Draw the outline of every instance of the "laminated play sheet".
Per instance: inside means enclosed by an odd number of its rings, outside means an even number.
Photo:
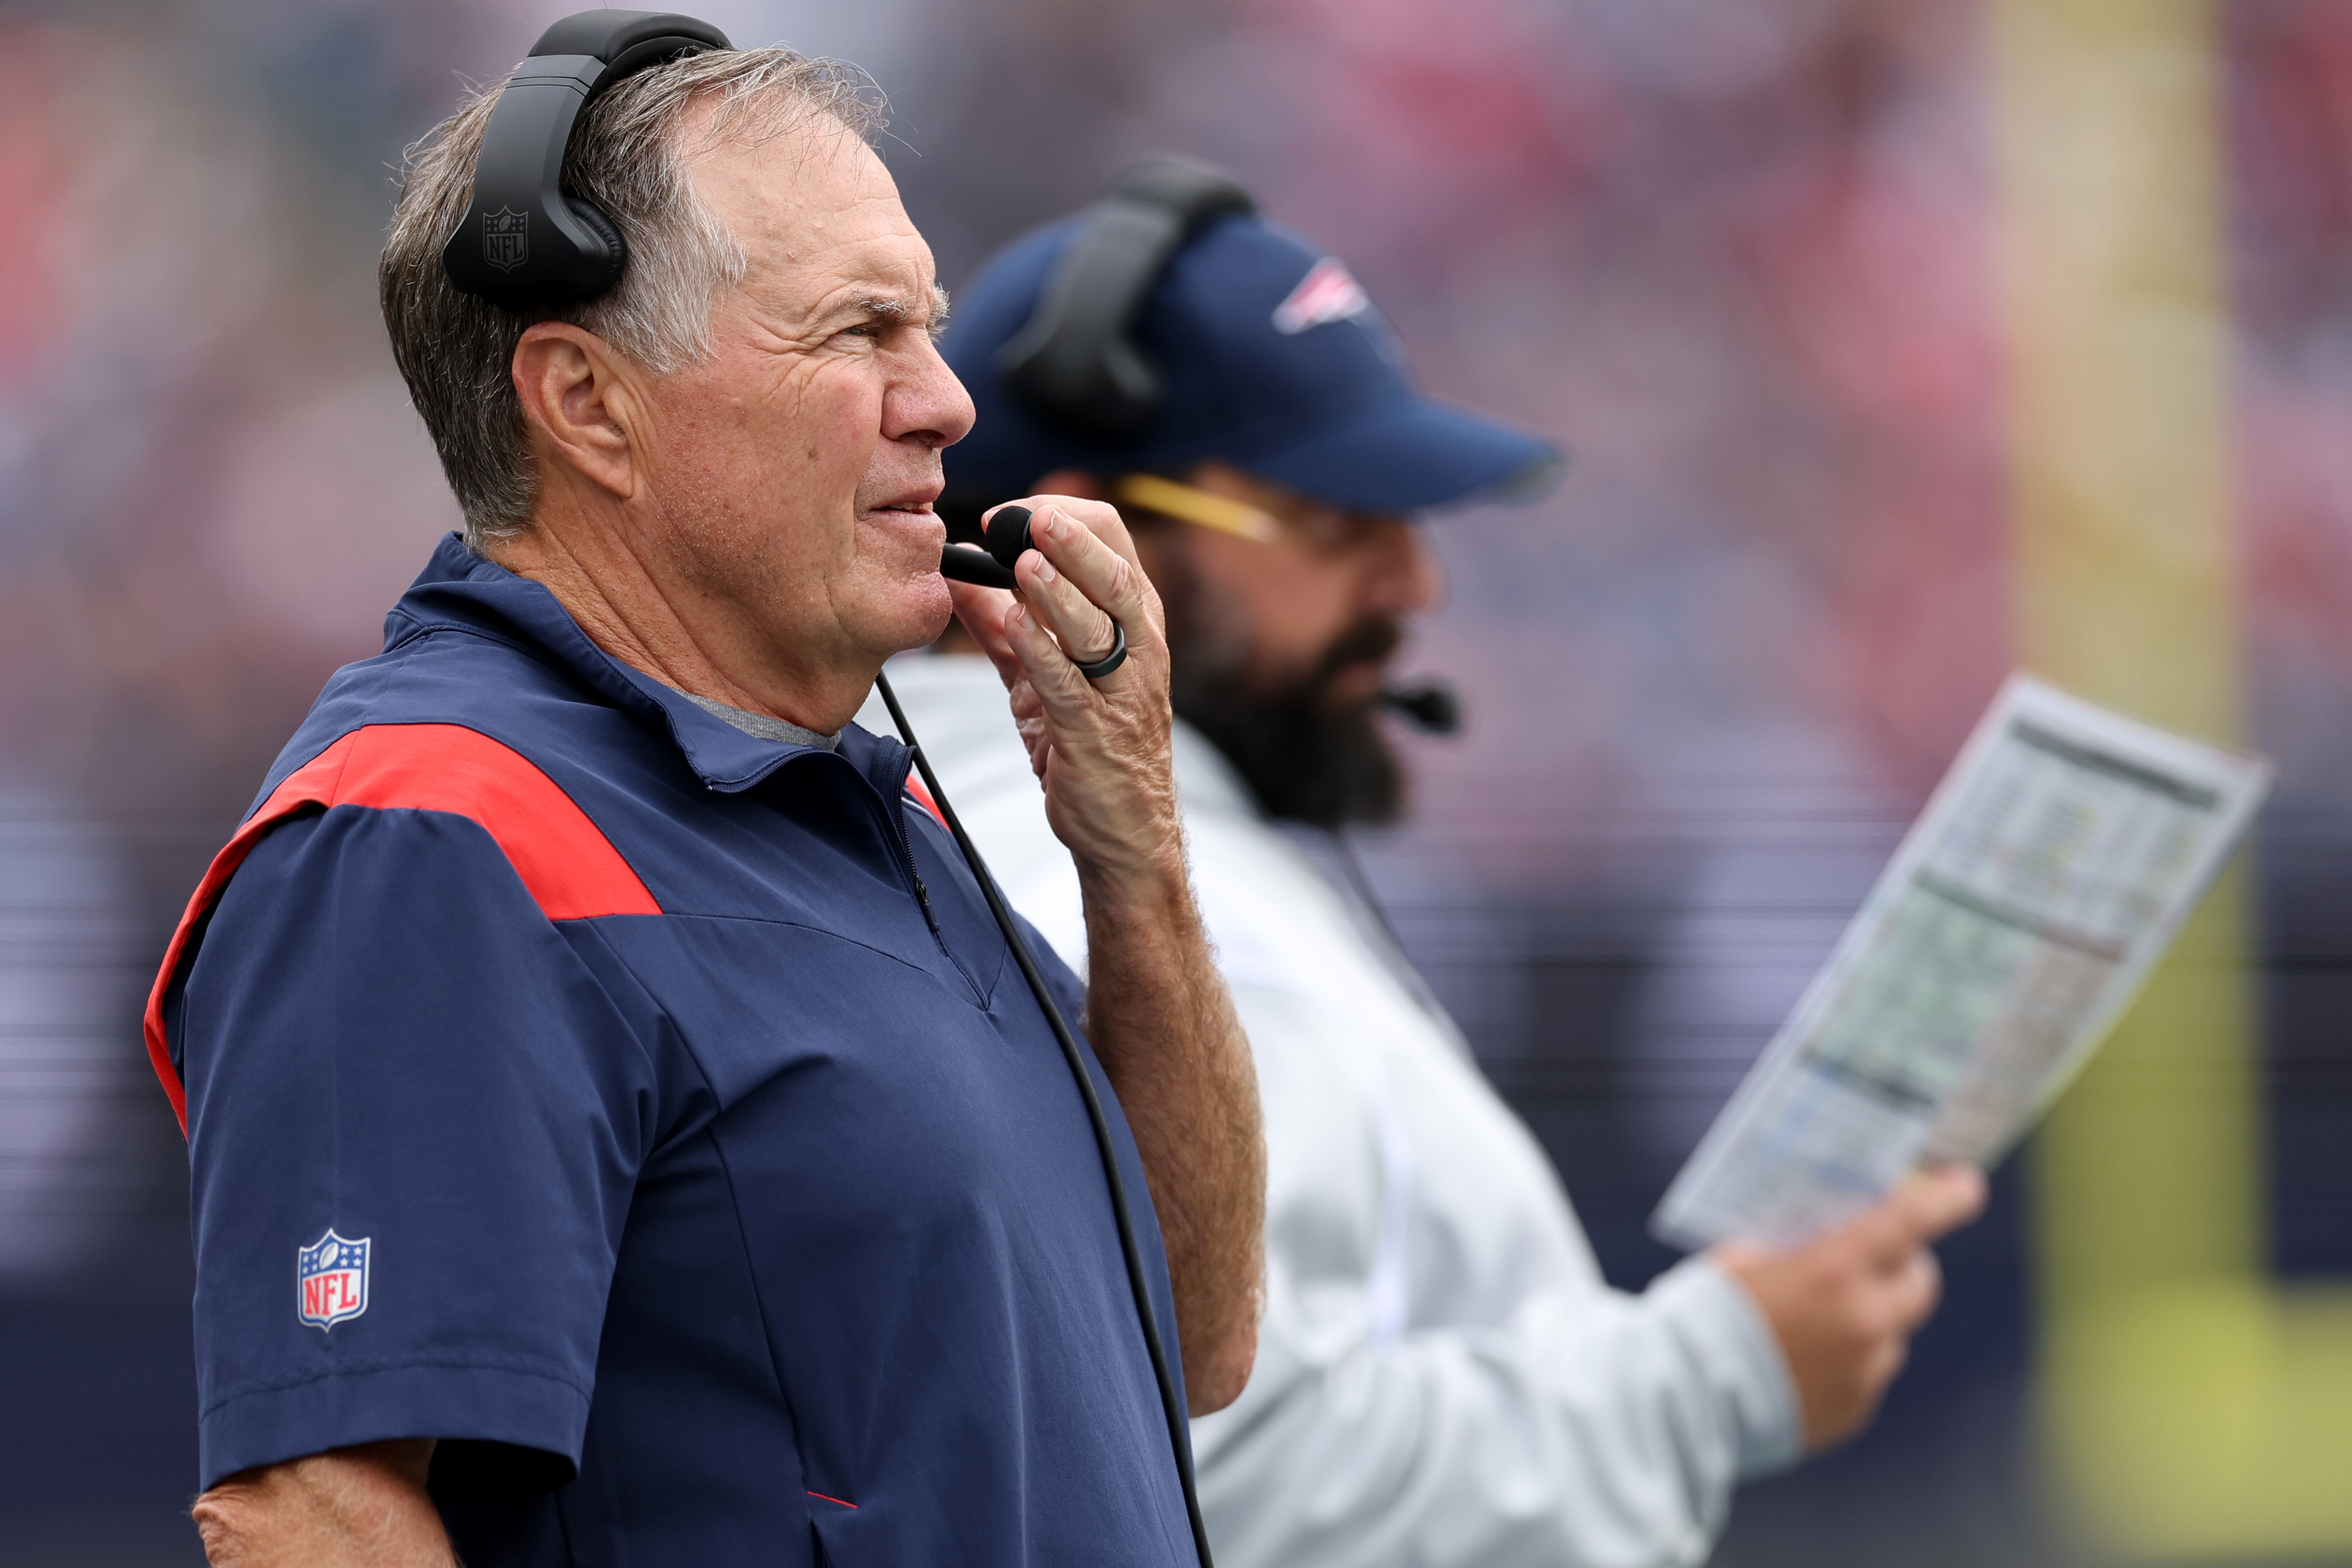
[[[1652,1223],[1662,1238],[1693,1247],[1738,1236],[1776,1246],[1802,1240],[1877,1201],[1910,1169],[1941,1159],[1989,1164],[2007,1151],[2101,1042],[2246,830],[2270,783],[2265,763],[2147,727],[2020,675],[2005,685],[1805,994],[1670,1187]]]

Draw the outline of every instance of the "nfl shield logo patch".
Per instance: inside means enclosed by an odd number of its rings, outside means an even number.
[[[496,212],[483,214],[484,253],[487,263],[509,273],[528,260],[528,214],[502,207]]]
[[[371,1238],[353,1240],[341,1237],[331,1227],[318,1242],[298,1249],[299,1314],[301,1321],[328,1331],[334,1323],[362,1315],[368,1304]]]

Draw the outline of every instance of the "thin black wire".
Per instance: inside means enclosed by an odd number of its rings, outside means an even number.
[[[962,825],[919,744],[886,675],[877,672],[877,688],[942,818],[961,852],[1050,1026],[1076,1081],[1088,1116],[1111,1197],[1120,1247],[1145,1343],[1157,1382],[1186,1510],[1201,1568],[1214,1568],[1211,1550],[1198,1500],[1190,1447],[1187,1418],[1159,1331],[1112,1132],[1075,1037],[1055,1000],[988,868]]]
[[[1374,889],[1359,857],[1353,842],[1343,826],[1335,826],[1328,830],[1328,837],[1348,880],[1360,901],[1374,918],[1393,949],[1402,955],[1403,946],[1386,907]]]

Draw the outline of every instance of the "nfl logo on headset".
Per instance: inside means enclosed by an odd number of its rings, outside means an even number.
[[[487,263],[509,273],[528,260],[528,214],[502,207],[498,212],[483,214],[484,253]]]
[[[346,1239],[331,1229],[316,1243],[298,1249],[299,1314],[301,1321],[327,1331],[333,1324],[363,1314],[368,1303],[371,1238]]]

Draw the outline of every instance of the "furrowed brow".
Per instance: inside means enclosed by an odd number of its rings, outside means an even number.
[[[869,296],[858,301],[858,310],[901,325],[911,321],[919,312],[916,303],[905,296]],[[950,308],[949,295],[944,289],[935,286],[929,292],[926,329],[935,337],[943,331]]]
[[[864,312],[903,324],[914,315],[914,308],[905,298],[895,296],[876,296],[861,299],[857,303],[857,308]]]

